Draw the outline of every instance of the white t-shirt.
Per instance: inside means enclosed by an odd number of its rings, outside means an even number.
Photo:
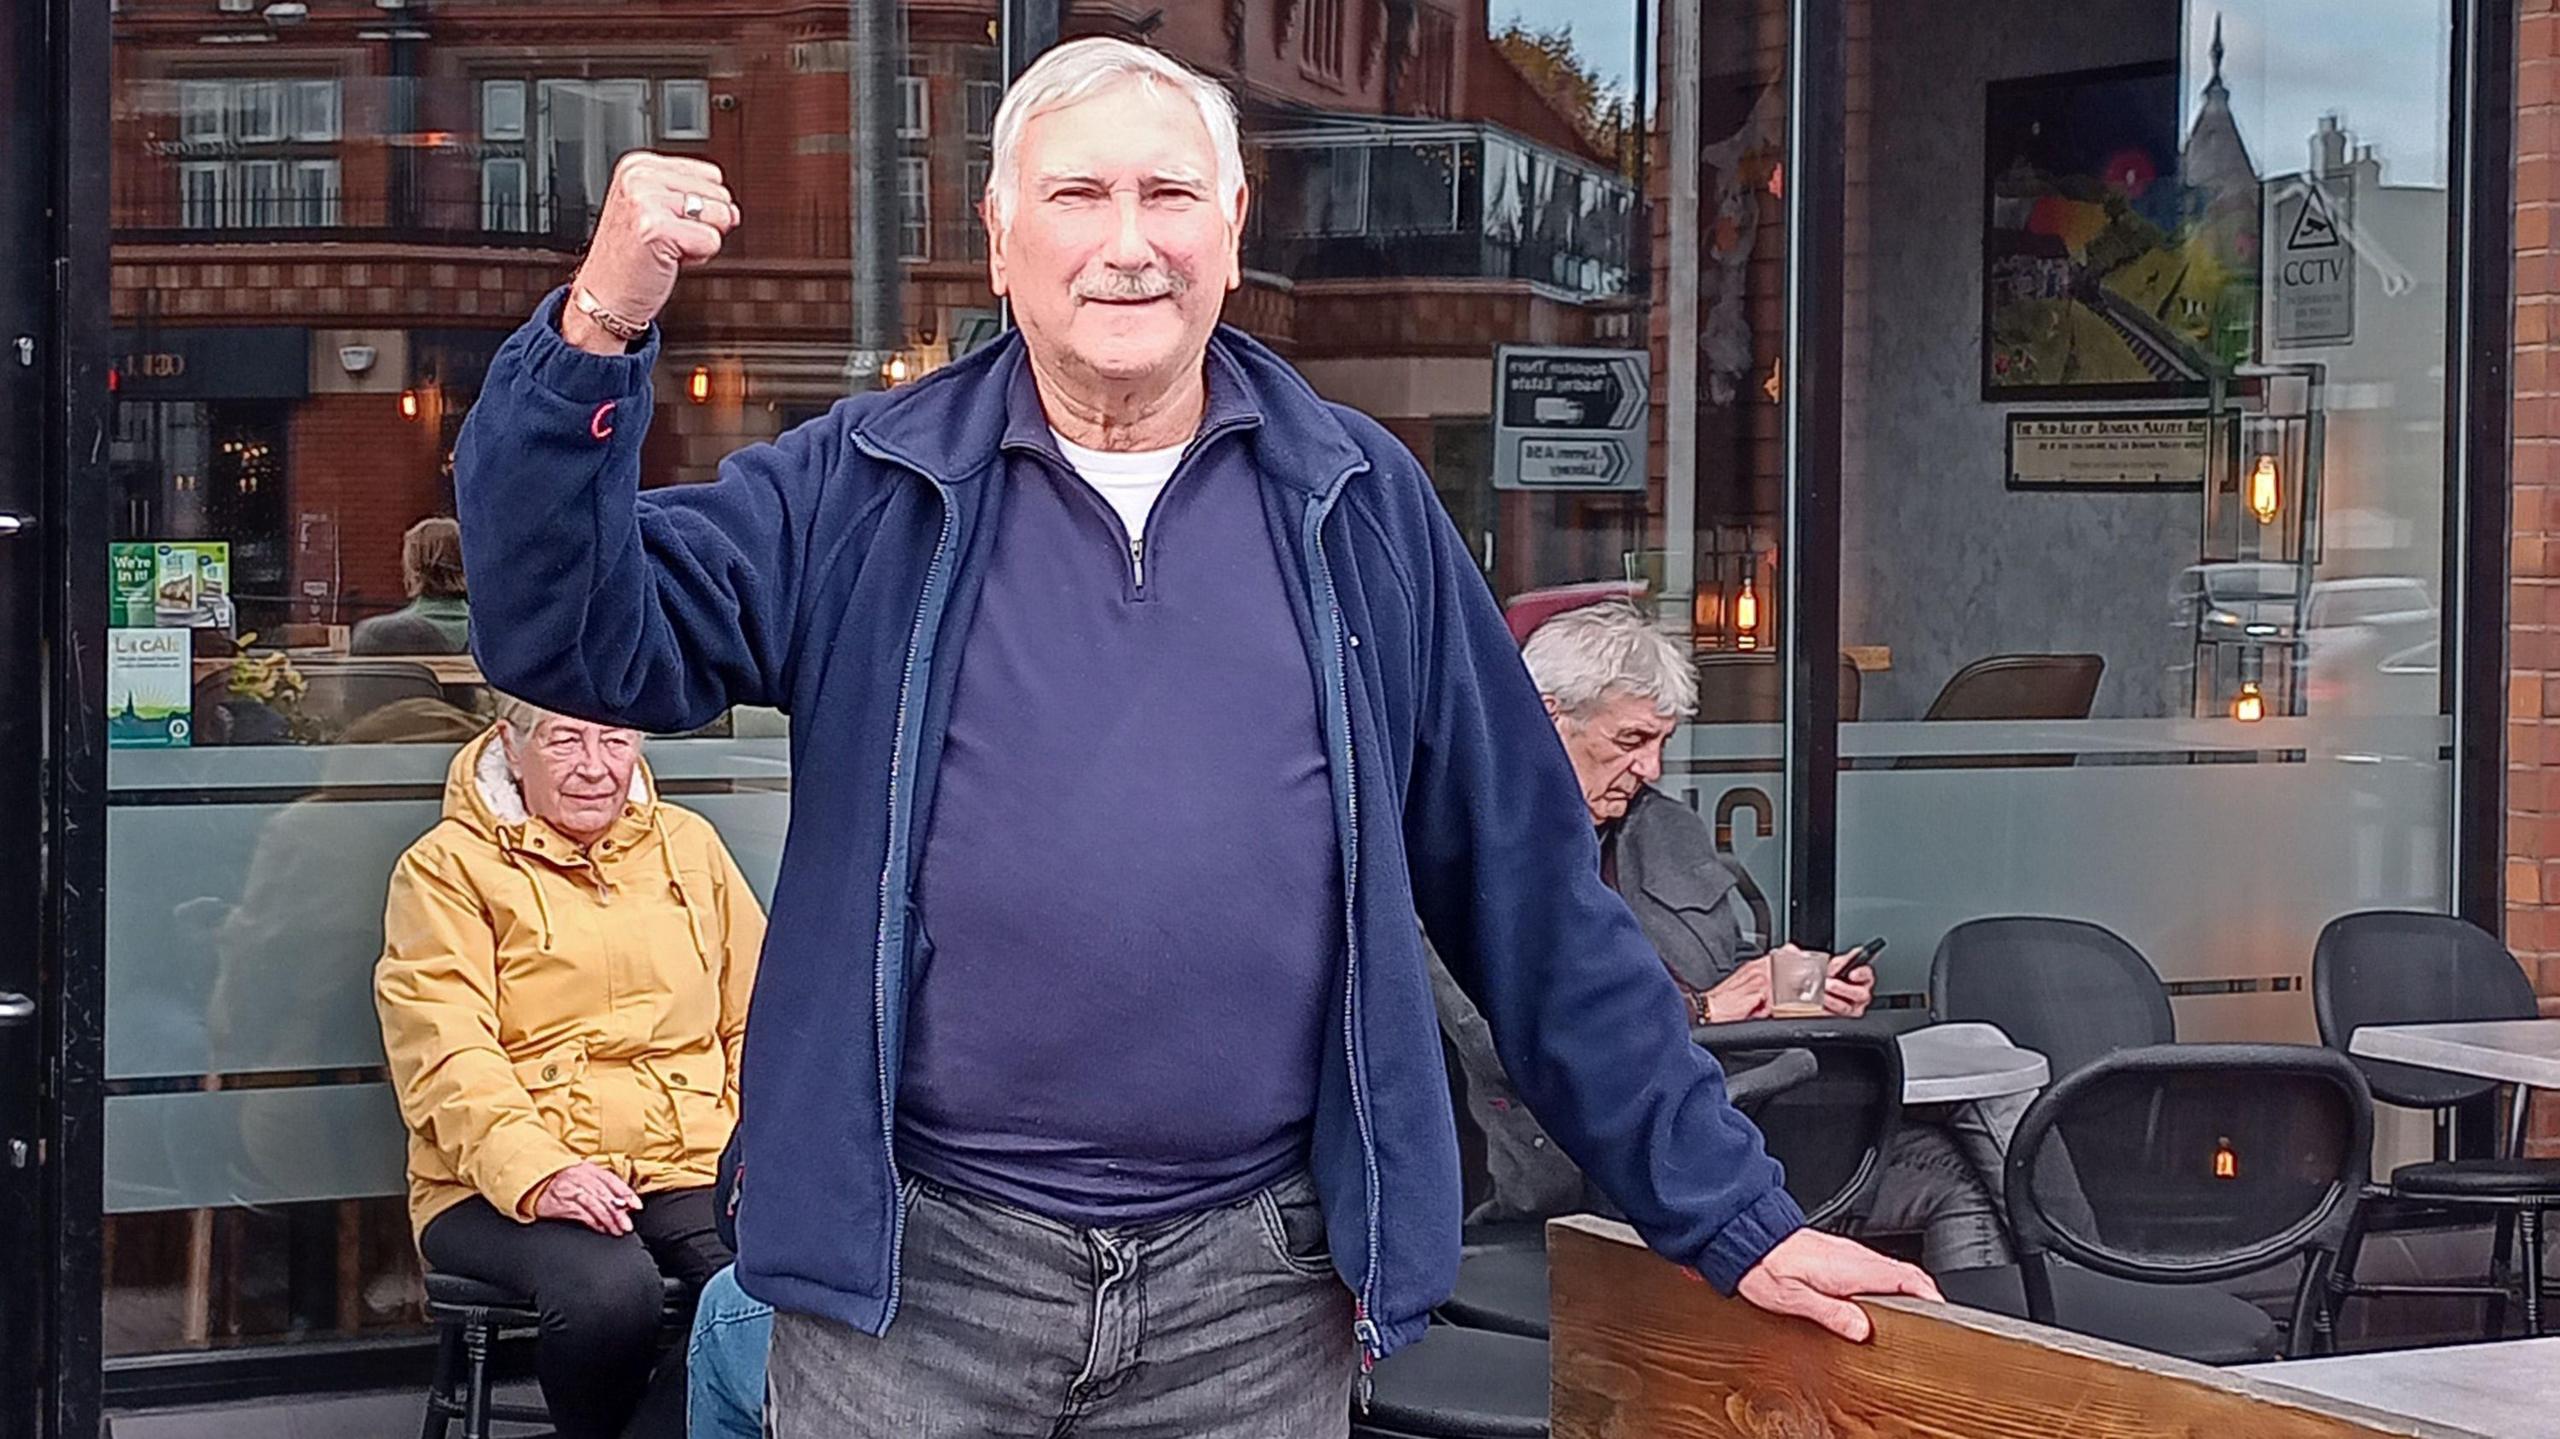
[[[1089,449],[1068,440],[1052,431],[1065,459],[1084,481],[1104,497],[1123,521],[1124,528],[1133,546],[1143,541],[1146,518],[1181,460],[1185,446],[1135,452],[1114,452]]]

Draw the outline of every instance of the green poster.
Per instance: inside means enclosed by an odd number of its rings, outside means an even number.
[[[234,623],[229,575],[230,545],[221,541],[187,541],[183,542],[126,542],[110,544],[110,624],[117,627],[213,628],[230,630]]]
[[[153,545],[145,543],[115,543],[110,545],[111,590],[109,626],[117,628],[148,628],[156,625],[154,592],[156,569]]]

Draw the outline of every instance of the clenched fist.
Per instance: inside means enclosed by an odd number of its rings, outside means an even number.
[[[716,164],[635,150],[618,161],[591,246],[562,317],[562,332],[572,345],[600,354],[621,354],[628,346],[583,312],[576,299],[581,292],[619,319],[642,325],[654,320],[667,303],[680,273],[717,257],[726,235],[737,227],[743,217]]]

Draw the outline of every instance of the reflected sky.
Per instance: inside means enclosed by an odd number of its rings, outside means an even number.
[[[2199,0],[2186,6],[2185,103],[2190,120],[2211,70],[2210,53],[2217,16],[2222,20],[2226,52],[2223,69],[2236,119],[2262,177],[2304,169],[2310,140],[2323,114],[2336,113],[2356,143],[2373,145],[2387,185],[2437,186],[2445,185],[2445,123],[2451,25],[2449,0]]]
[[[1609,88],[1631,98],[1638,16],[1646,11],[1646,0],[1493,0],[1487,9],[1490,32],[1499,34],[1516,21],[1531,31],[1542,32],[1569,27],[1579,53]]]
[[[2321,115],[2335,112],[2358,143],[2374,145],[2388,184],[2442,186],[2445,182],[2450,0],[2196,0],[2186,6],[2184,117],[2190,121],[2212,67],[2209,55],[2217,16],[2223,22],[2226,51],[2224,70],[2236,117],[2262,175],[2301,170]],[[1516,21],[1535,31],[1569,28],[1585,61],[1612,89],[1631,96],[1637,27],[1651,7],[1641,0],[1491,0],[1488,23],[1496,33]]]

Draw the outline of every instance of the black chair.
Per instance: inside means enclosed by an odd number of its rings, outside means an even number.
[[[462,1425],[462,1439],[489,1439],[492,1423],[548,1424],[548,1414],[542,1407],[499,1404],[493,1398],[492,1352],[499,1336],[538,1330],[540,1317],[529,1296],[505,1287],[430,1270],[425,1276],[426,1314],[438,1330],[438,1351],[426,1403],[421,1439],[447,1439],[458,1420]],[[679,1334],[689,1325],[695,1296],[679,1280],[665,1279],[665,1323]]]
[[[2335,1053],[2306,1045],[2153,1045],[2101,1058],[2061,1078],[2024,1116],[2009,1153],[2004,1190],[2019,1252],[2017,1265],[1939,1275],[1948,1299],[2212,1365],[2310,1353],[2331,1267],[2349,1229],[2367,1172],[2372,1133],[2371,1095],[2360,1072]],[[2287,1335],[2264,1310],[2211,1284],[2289,1264],[2301,1267]]]
[[[2488,1299],[2486,1326],[2492,1339],[2505,1333],[2505,1298],[2520,1287],[2528,1336],[2542,1332],[2543,1215],[2560,1205],[2560,1162],[2520,1158],[2454,1159],[2455,1115],[2494,1107],[2497,1082],[2350,1056],[2380,1101],[2432,1113],[2437,1125],[2435,1161],[2403,1167],[2372,1191],[2345,1243],[2331,1286],[2332,1315],[2357,1296],[2475,1296]],[[2322,929],[2313,954],[2313,1001],[2323,1043],[2344,1054],[2356,1030],[2366,1025],[2532,1019],[2538,1014],[2535,992],[2514,957],[2487,931],[2451,915],[2411,911],[2369,911],[2338,917]],[[2354,1277],[2363,1239],[2368,1234],[2485,1214],[2496,1218],[2492,1274],[2485,1284],[2364,1284]],[[2526,1253],[2522,1271],[2511,1278],[2506,1271],[2518,1236]],[[2518,1091],[2514,1133],[2523,1133],[2527,1091]]]
[[[1702,724],[1777,723],[1784,719],[1784,670],[1776,653],[1767,651],[1704,651],[1695,655],[1699,705],[1691,721]],[[1849,655],[1843,654],[1838,659],[1839,719],[1854,722],[1860,717],[1862,675]]]
[[[1934,721],[2054,720],[2088,719],[2106,665],[2102,656],[2091,653],[2028,653],[1991,656],[1966,665],[1948,680],[1922,718]]]
[[[1922,717],[1926,721],[1998,721],[2083,720],[2089,718],[2106,663],[2100,655],[2085,653],[2026,653],[1993,656],[1967,664],[1948,680]],[[2075,762],[2072,754],[1992,754],[1894,760],[1892,769],[2068,767]]]
[[[1433,1326],[1422,1339],[1381,1363],[1372,1374],[1371,1396],[1365,1413],[1354,1411],[1352,1439],[1545,1439],[1549,1432],[1549,1350],[1545,1340],[1444,1324]]]
[[[1930,982],[1930,1012],[1937,1021],[1985,1021],[1999,1026],[2013,1042],[2044,1055],[2055,1080],[2119,1049],[2174,1042],[2177,1031],[2165,988],[2150,963],[2130,943],[2097,924],[2064,918],[2008,916],[1970,920],[1947,931],[1934,954]]]
[[[1761,1097],[1745,1096],[1770,1153],[1785,1169],[1785,1185],[1813,1226],[1838,1232],[1854,1225],[1869,1213],[1884,1175],[1886,1157],[1901,1119],[1902,1061],[1893,1032],[1874,1020],[1833,1019],[1765,1020],[1698,1027],[1692,1036],[1740,1077],[1786,1050],[1801,1049],[1813,1057],[1815,1074]]]
[[[1549,1336],[1550,1278],[1542,1231],[1528,1236],[1528,1242],[1484,1247],[1469,1252],[1462,1260],[1453,1294],[1440,1310],[1441,1317],[1456,1325],[1543,1340]],[[1729,1076],[1728,1097],[1737,1108],[1754,1115],[1768,1100],[1817,1076],[1820,1062],[1809,1048],[1790,1048]]]

